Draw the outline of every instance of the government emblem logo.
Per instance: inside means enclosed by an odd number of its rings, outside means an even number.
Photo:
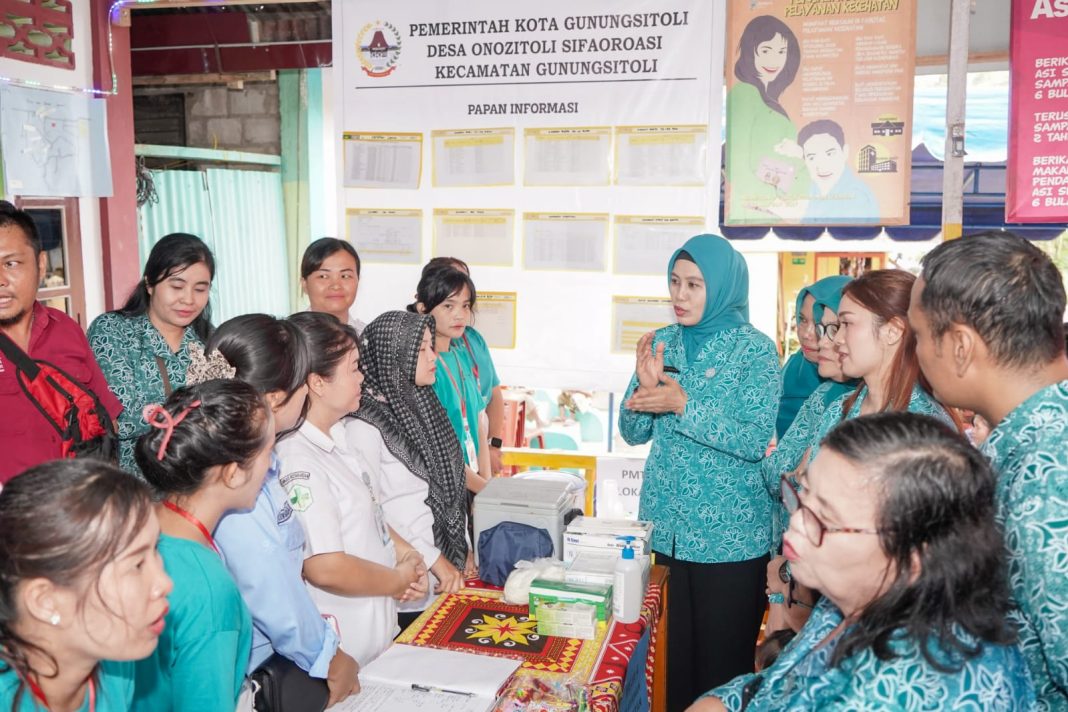
[[[362,70],[370,77],[378,78],[387,76],[393,72],[397,65],[401,49],[401,36],[399,30],[393,25],[387,22],[376,21],[365,25],[358,34],[356,51]]]

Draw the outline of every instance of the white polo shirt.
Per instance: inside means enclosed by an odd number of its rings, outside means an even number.
[[[375,471],[346,442],[344,425],[335,423],[328,436],[306,421],[297,432],[282,440],[276,447],[282,463],[282,472],[279,479],[306,533],[304,559],[324,553],[341,552],[392,568],[397,564],[392,540],[384,542],[376,520],[370,485],[381,503]],[[341,596],[322,590],[308,583],[308,587],[312,598],[324,616],[336,620],[343,649],[355,658],[362,668],[387,648],[398,631],[396,601],[390,596]]]
[[[344,423],[347,441],[350,447],[361,455],[373,467],[378,466],[377,480],[381,494],[381,502],[390,526],[420,553],[428,569],[436,562],[441,553],[435,545],[433,514],[426,502],[429,491],[428,484],[409,470],[407,466],[395,457],[386,446],[378,429],[369,423],[350,417]],[[434,596],[435,577],[430,573],[431,583],[427,595],[422,599],[399,604],[399,611],[420,611],[425,609]]]

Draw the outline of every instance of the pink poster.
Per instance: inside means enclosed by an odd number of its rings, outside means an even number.
[[[1006,209],[1006,222],[1060,222],[1068,220],[1068,40],[1068,0],[1012,0],[1011,47],[1011,99]]]

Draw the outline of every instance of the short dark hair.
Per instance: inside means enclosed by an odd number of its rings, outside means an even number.
[[[933,338],[940,339],[953,324],[967,325],[979,334],[997,364],[1012,368],[1023,368],[1048,363],[1065,354],[1065,330],[1062,321],[1066,303],[1066,296],[1061,274],[1051,259],[1043,252],[1023,238],[1006,231],[986,231],[940,244],[923,258],[921,278],[925,281],[921,301]]]
[[[356,250],[352,244],[346,241],[330,237],[322,237],[309,244],[303,255],[301,265],[301,277],[306,280],[311,274],[320,269],[324,261],[336,253],[344,251],[354,258],[356,267],[356,276],[360,277],[361,267],[361,260]]]
[[[117,313],[128,317],[144,315],[148,311],[151,299],[148,289],[162,282],[173,274],[180,272],[197,263],[204,263],[213,281],[215,274],[215,262],[212,252],[199,237],[185,233],[171,233],[160,239],[152,248],[144,268],[142,278]],[[204,309],[192,323],[192,328],[202,342],[207,341],[212,332],[210,299]]]
[[[449,256],[439,256],[433,258],[422,268],[421,277],[434,270],[445,268],[449,268],[458,269],[470,275],[470,269],[468,264],[464,261],[458,258]]]
[[[238,379],[209,381],[175,390],[162,406],[174,418],[187,411],[186,415],[175,426],[161,459],[157,456],[166,431],[152,427],[138,439],[134,453],[137,463],[148,482],[161,494],[191,494],[202,488],[207,472],[213,467],[235,463],[246,467],[266,446],[273,434],[264,428],[268,415],[268,406],[262,394],[253,386]]]
[[[50,655],[14,632],[18,617],[17,590],[22,581],[41,577],[63,587],[95,585],[105,566],[136,538],[148,521],[153,509],[150,492],[143,482],[111,465],[90,458],[54,460],[28,469],[5,484],[0,494],[0,661],[18,674],[20,681],[28,679],[30,668],[28,654],[34,650],[49,659]],[[15,698],[15,708],[23,691],[21,684]]]
[[[301,333],[307,345],[310,356],[309,372],[328,378],[333,376],[342,360],[349,351],[358,348],[359,337],[355,329],[347,324],[343,324],[331,315],[319,312],[300,312],[288,317]]]
[[[882,496],[876,523],[881,547],[897,568],[888,590],[864,607],[854,625],[844,633],[831,658],[834,665],[854,654],[870,648],[883,661],[895,656],[892,643],[903,630],[932,666],[940,670],[957,670],[964,661],[980,653],[983,643],[1006,644],[1015,641],[1015,630],[1006,618],[1010,607],[1004,544],[995,517],[995,476],[986,458],[957,433],[933,417],[904,412],[886,412],[843,421],[822,440],[823,450],[833,451],[870,473]],[[935,639],[944,655],[930,649]],[[977,642],[961,638],[960,629]],[[918,576],[913,563],[917,557],[920,562]]]
[[[0,228],[7,227],[16,227],[21,230],[34,253],[35,258],[39,256],[42,251],[42,244],[36,224],[31,216],[27,211],[19,209],[10,202],[0,200]]]
[[[408,306],[408,311],[416,312],[418,303],[422,303],[427,314],[439,305],[453,295],[459,293],[466,286],[469,290],[472,308],[476,304],[477,295],[474,283],[468,274],[458,269],[451,262],[431,269],[424,269],[416,289],[416,302]]]
[[[843,129],[837,122],[827,119],[822,119],[813,121],[806,125],[798,132],[797,141],[798,145],[803,146],[812,137],[819,134],[825,134],[829,135],[837,141],[840,147],[845,147],[845,138]]]

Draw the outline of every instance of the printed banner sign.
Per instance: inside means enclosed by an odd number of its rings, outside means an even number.
[[[1010,42],[1011,92],[1007,173],[1006,222],[1058,222],[1068,220],[1068,40],[1068,3],[1063,0],[1013,0]]]
[[[730,225],[891,225],[908,223],[916,0],[754,0],[729,3],[726,74],[728,79],[725,222]]]

